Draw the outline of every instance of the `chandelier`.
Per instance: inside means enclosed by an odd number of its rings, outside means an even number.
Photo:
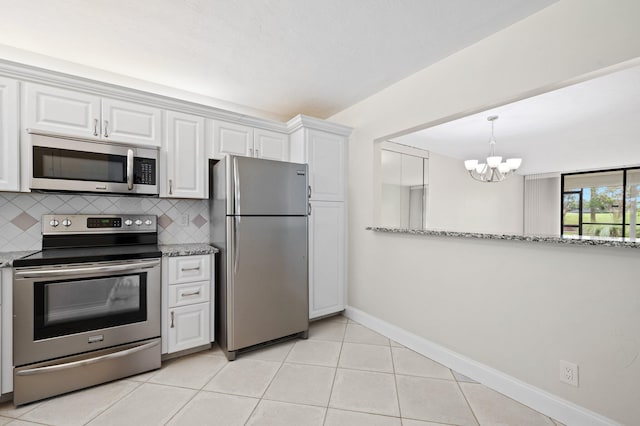
[[[501,156],[495,156],[495,150],[494,123],[499,117],[495,115],[487,117],[487,120],[491,122],[491,138],[489,142],[491,152],[484,163],[479,163],[478,160],[466,160],[464,164],[471,177],[478,181],[490,183],[493,182],[500,182],[504,180],[518,169],[522,162],[522,158],[510,158],[503,162]]]

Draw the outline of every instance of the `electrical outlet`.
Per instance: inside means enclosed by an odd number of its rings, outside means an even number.
[[[187,214],[181,214],[179,218],[179,225],[183,227],[185,227],[189,225],[189,215]]]
[[[564,360],[560,360],[560,381],[576,387],[578,387],[578,365]]]

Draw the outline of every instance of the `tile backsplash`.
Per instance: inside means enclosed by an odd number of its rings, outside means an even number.
[[[209,243],[209,200],[164,199],[144,197],[26,193],[0,193],[0,252],[31,250],[41,250],[41,215],[46,214],[153,214],[158,216],[158,236],[160,244]]]

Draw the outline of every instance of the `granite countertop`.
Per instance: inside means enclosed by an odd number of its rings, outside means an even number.
[[[201,255],[214,253],[218,253],[220,251],[217,248],[213,247],[206,243],[193,243],[189,244],[164,244],[158,245],[162,253],[162,256],[169,257],[182,256],[197,255]]]
[[[509,234],[496,234],[474,233],[431,230],[393,228],[381,227],[367,227],[366,229],[376,232],[409,234],[429,236],[467,238],[480,239],[503,240],[524,241],[574,245],[591,246],[640,248],[640,240],[627,238],[611,238],[580,236],[570,236],[566,237],[552,236],[533,236]]]
[[[5,267],[12,267],[13,261],[22,257],[38,252],[40,250],[30,250],[32,251],[27,251],[5,252],[0,252],[0,268]]]

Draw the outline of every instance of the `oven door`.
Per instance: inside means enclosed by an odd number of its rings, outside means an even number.
[[[14,367],[51,359],[95,350],[160,336],[160,259],[124,261],[18,268],[14,272],[14,324]]]

